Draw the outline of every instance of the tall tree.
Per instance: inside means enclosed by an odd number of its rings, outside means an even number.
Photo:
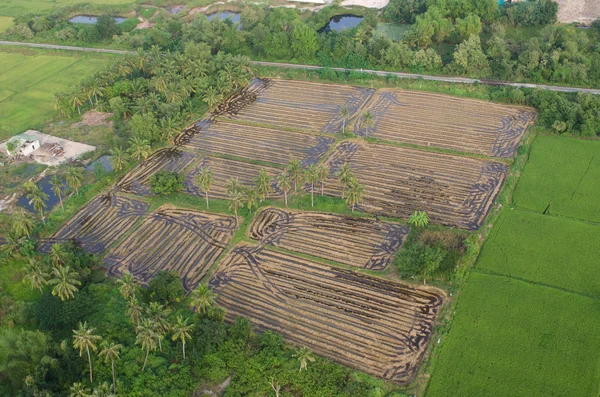
[[[56,244],[52,244],[49,255],[51,262],[51,263],[53,267],[57,267],[63,265],[64,265],[65,253],[62,248],[60,244],[54,243]]]
[[[258,175],[255,179],[256,190],[261,202],[266,198],[267,198],[271,187],[271,178],[265,169],[261,169]]]
[[[349,183],[347,187],[347,204],[352,207],[352,212],[354,212],[356,205],[360,203],[364,190],[364,185],[360,184],[356,178],[352,178]]]
[[[349,163],[345,161],[335,175],[342,186],[342,200],[345,195],[346,189],[349,183],[354,177],[354,176]]]
[[[67,184],[71,189],[75,189],[78,196],[78,191],[79,187],[81,187],[83,179],[83,173],[82,169],[74,167],[68,167],[66,175],[66,180]]]
[[[62,185],[63,187],[62,181],[58,174],[54,174],[51,179],[50,181],[51,187],[52,192],[58,197],[63,211],[64,213],[64,207],[62,197]]]
[[[369,130],[374,124],[374,118],[373,114],[369,111],[368,111],[363,114],[362,121],[362,125],[365,129],[365,137],[369,137]]]
[[[71,397],[90,397],[90,390],[85,387],[82,383],[76,382],[69,388],[69,392],[68,396]]]
[[[77,107],[78,114],[81,115],[81,111],[80,107],[84,104],[84,99],[81,93],[77,90],[74,91],[68,94],[69,102],[73,110]]]
[[[63,301],[73,298],[78,289],[77,287],[81,285],[81,283],[78,278],[79,274],[71,270],[69,266],[60,266],[53,268],[52,272],[53,278],[49,280],[49,284],[54,286],[52,290],[52,295],[57,296]]]
[[[130,319],[132,322],[136,324],[136,326],[139,326],[140,322],[140,318],[142,314],[143,310],[143,308],[140,304],[138,300],[135,296],[132,296],[130,300],[128,301],[126,314]]]
[[[244,199],[246,206],[251,214],[252,213],[252,209],[258,206],[256,190],[252,188],[246,188],[244,192]]]
[[[119,352],[124,347],[120,344],[116,344],[112,342],[103,341],[101,345],[101,349],[98,354],[104,361],[106,363],[111,362],[112,384],[113,393],[116,393],[116,389],[115,374],[114,364],[115,360],[119,358]]]
[[[193,324],[188,324],[188,318],[182,318],[184,316],[178,315],[175,323],[172,328],[173,335],[172,336],[172,340],[174,341],[178,339],[181,340],[182,344],[183,359],[185,360],[186,357],[185,352],[185,348],[186,340],[191,340],[191,332],[194,326]]]
[[[142,370],[142,372],[144,371],[147,363],[148,356],[150,351],[155,351],[157,346],[156,341],[157,337],[154,331],[154,328],[151,321],[148,319],[144,319],[141,324],[137,328],[137,334],[135,343],[141,346],[142,350],[146,350],[146,354]]]
[[[314,362],[315,360],[310,349],[306,347],[301,347],[303,348],[298,349],[294,355],[298,360],[300,364],[300,368],[299,371],[306,370],[307,368],[308,362]]]
[[[199,313],[206,314],[211,307],[215,305],[216,301],[215,300],[216,298],[214,293],[207,285],[203,284],[199,284],[192,292],[189,299],[189,304],[192,309]]]
[[[87,354],[88,358],[90,375],[90,384],[94,383],[93,382],[93,378],[91,357],[90,350],[91,348],[94,352],[98,349],[96,343],[102,339],[101,336],[96,335],[93,333],[94,329],[87,326],[87,322],[82,323],[80,322],[77,330],[73,330],[73,347],[80,349],[80,358],[83,354],[84,349]]]
[[[129,151],[131,155],[131,157],[137,161],[144,160],[150,155],[151,151],[151,147],[148,141],[137,136],[131,138],[129,142],[130,142],[130,147]]]
[[[240,227],[239,226],[238,214],[238,210],[243,204],[243,198],[241,192],[237,191],[232,191],[229,196],[230,203],[229,205],[229,209],[234,212],[236,224],[236,228]]]
[[[307,182],[311,185],[311,206],[314,207],[314,187],[315,183],[319,180],[319,172],[318,168],[314,165],[309,165],[306,170],[306,178]]]
[[[43,211],[46,206],[46,202],[48,199],[48,195],[44,192],[36,185],[32,184],[29,191],[27,195],[27,199],[29,199],[29,204],[32,205],[35,210],[39,212],[43,223],[45,222]]]
[[[204,166],[199,169],[199,171],[194,177],[194,185],[200,190],[204,192],[205,196],[206,204],[208,210],[209,207],[209,199],[208,195],[212,184],[214,180],[213,176],[213,172],[210,166]]]
[[[321,185],[321,196],[324,196],[324,184],[328,177],[329,177],[330,171],[329,167],[325,164],[321,164],[317,166],[318,171],[318,181]]]
[[[285,171],[278,175],[277,180],[277,186],[284,194],[284,199],[285,205],[287,208],[288,204],[288,193],[291,188],[291,179],[287,171]]]
[[[162,339],[166,333],[170,329],[170,325],[168,319],[169,314],[170,316],[170,310],[166,308],[161,304],[157,302],[151,302],[148,307],[146,311],[146,315],[151,321],[154,326],[154,331],[156,335],[158,341],[160,352],[162,352]]]
[[[23,281],[27,281],[32,289],[39,289],[41,294],[43,292],[43,286],[47,284],[48,280],[49,274],[45,272],[40,262],[34,258],[28,258],[28,262],[24,269],[24,276]]]
[[[286,171],[289,175],[289,177],[293,180],[294,184],[294,191],[297,192],[297,187],[299,183],[301,183],[304,177],[304,172],[300,161],[296,159],[292,159],[287,166]]]
[[[32,219],[27,215],[23,209],[18,209],[13,212],[12,219],[12,229],[18,237],[26,236],[29,238],[32,231],[35,225]]]
[[[346,106],[342,106],[338,114],[342,119],[342,123],[343,129],[342,127],[342,132],[345,136],[346,132],[346,123],[349,116],[349,111],[347,107]]]
[[[115,171],[119,172],[128,165],[128,156],[126,152],[120,147],[115,147],[110,150],[111,160],[111,166]]]
[[[139,287],[137,281],[134,277],[129,271],[125,271],[117,282],[119,285],[119,290],[124,299],[129,300],[136,297],[135,295]]]

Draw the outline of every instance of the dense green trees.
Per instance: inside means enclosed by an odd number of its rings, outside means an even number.
[[[184,176],[176,172],[164,170],[161,170],[151,176],[150,180],[150,184],[151,190],[153,194],[169,195],[179,191],[183,189],[185,185],[185,180]]]

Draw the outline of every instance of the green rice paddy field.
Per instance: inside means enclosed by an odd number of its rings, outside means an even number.
[[[595,155],[600,152],[600,142],[540,136],[534,142],[531,154],[515,193],[516,209],[505,208],[484,246],[475,268],[460,296],[449,334],[434,358],[431,369],[432,375],[427,392],[427,397],[450,396],[585,396],[600,397],[600,356],[596,353],[600,347],[600,286],[598,274],[598,254],[600,250],[600,225],[598,221],[600,182],[600,167],[596,165]],[[548,199],[553,199],[552,210],[544,212]]]
[[[0,140],[36,126],[54,116],[56,112],[53,108],[53,92],[67,90],[85,76],[89,75],[106,63],[106,59],[99,57],[47,55],[42,53],[35,55],[29,55],[18,53],[0,52]]]
[[[0,33],[1,33],[5,31],[13,25],[13,18],[11,17],[0,16]]]
[[[84,2],[81,0],[0,0],[0,15],[12,17],[26,13],[32,13],[50,10],[54,8],[59,8]],[[101,5],[110,5],[131,4],[136,2],[133,0],[88,0],[84,3],[91,3]]]

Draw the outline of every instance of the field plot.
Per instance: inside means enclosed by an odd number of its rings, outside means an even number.
[[[254,181],[261,170],[266,170],[271,179],[271,190],[268,197],[280,197],[284,195],[277,187],[276,176],[282,172],[280,169],[232,160],[214,157],[206,157],[200,161],[186,175],[186,186],[187,192],[194,195],[203,196],[203,192],[199,191],[193,182],[194,176],[198,173],[200,166],[209,166],[213,173],[214,180],[209,193],[209,197],[216,198],[229,198],[226,192],[227,182],[230,178],[237,178],[242,185],[247,187],[254,186]]]
[[[431,335],[436,316],[443,302],[442,296],[428,290],[409,287],[405,285],[347,270],[318,263],[290,255],[241,243],[221,263],[220,270],[209,282],[218,294],[218,304],[226,309],[228,321],[240,316],[248,317],[261,330],[271,329],[283,335],[289,342],[310,348],[318,354],[365,372],[400,383],[408,382],[415,375]]]
[[[566,397],[597,396],[600,379],[598,352],[600,348],[599,322],[600,310],[597,300],[559,290],[512,279],[479,273],[475,271],[471,275],[460,297],[450,332],[433,366],[433,372],[426,397],[445,397],[450,396],[473,397],[491,396],[498,397]]]
[[[359,218],[315,212],[282,210],[277,208],[267,207],[257,213],[250,227],[250,237],[261,242],[294,251],[316,256],[352,266],[361,267],[374,270],[384,270],[391,262],[395,253],[404,241],[409,232],[409,228],[405,226],[366,218]]]
[[[117,195],[110,194],[98,196],[80,210],[66,223],[60,228],[58,232],[45,242],[41,248],[45,252],[49,251],[51,244],[70,240],[74,240],[82,245],[83,249],[87,252],[98,254],[104,252],[106,248],[120,238],[128,229],[132,227],[139,218],[146,214],[150,205],[144,202]]]
[[[105,260],[105,264],[109,269],[109,274],[116,276],[121,275],[124,271],[128,271],[138,279],[141,283],[145,284],[160,271],[169,270],[174,270],[179,273],[185,289],[189,291],[196,286],[219,257],[227,246],[233,236],[235,229],[235,221],[233,217],[181,209],[160,208],[148,217],[144,221],[136,230],[111,251]]]
[[[345,161],[350,163],[353,173],[365,187],[365,193],[360,208],[365,211],[394,217],[407,218],[416,210],[426,210],[433,223],[473,230],[481,226],[487,215],[491,206],[505,179],[507,167],[500,163],[404,148],[347,141],[340,144],[327,160],[333,175]],[[334,177],[325,186],[326,194],[340,196],[342,192],[341,186]]]
[[[0,52],[0,140],[14,134],[34,127],[55,115],[57,111],[53,110],[53,92],[66,90],[75,83],[72,77],[76,75],[78,79],[89,75],[107,62],[101,58],[95,58],[43,55],[26,55],[18,53],[8,53]]]
[[[343,119],[339,115],[340,109],[344,106],[349,110],[349,118],[355,115],[374,93],[373,89],[361,88],[344,85],[332,85],[302,81],[278,80],[264,80],[256,79],[238,100],[230,102],[221,111],[228,117],[245,121],[274,125],[280,127],[293,128],[312,131],[336,133],[342,130]]]
[[[82,3],[82,0],[2,0],[0,3],[0,15],[17,16],[28,13],[38,13],[52,9]],[[133,0],[89,0],[84,3],[91,3],[107,5],[111,4],[131,4],[136,2]]]
[[[490,102],[408,90],[380,90],[373,97],[366,108],[374,117],[374,125],[368,129],[368,135],[384,140],[481,154],[498,157],[510,157],[514,156],[527,127],[534,122],[536,115],[533,109],[497,104]],[[362,117],[357,117],[353,122],[353,129],[355,134],[364,136],[367,131],[362,121]]]
[[[183,147],[207,154],[218,154],[263,161],[275,164],[286,165],[292,157],[301,160],[304,166],[315,164],[329,149],[335,141],[334,137],[329,137],[283,131],[274,129],[250,126],[221,121],[212,123],[206,122],[199,122],[194,129],[196,133],[190,137],[188,142]]]
[[[514,197],[515,205],[541,213],[553,214],[587,221],[600,222],[600,141],[595,141],[539,135],[534,141],[528,162],[524,169],[516,189]]]
[[[117,184],[117,187],[124,192],[142,195],[147,195],[151,194],[150,183],[151,176],[161,170],[165,170],[177,172],[181,172],[186,168],[199,159],[197,155],[176,149],[177,148],[170,148],[157,151],[120,179]]]

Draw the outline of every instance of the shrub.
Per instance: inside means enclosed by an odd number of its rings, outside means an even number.
[[[183,189],[184,188],[185,178],[181,175],[175,172],[170,171],[162,170],[151,176],[150,181],[151,190],[153,194],[157,194],[168,195]]]

